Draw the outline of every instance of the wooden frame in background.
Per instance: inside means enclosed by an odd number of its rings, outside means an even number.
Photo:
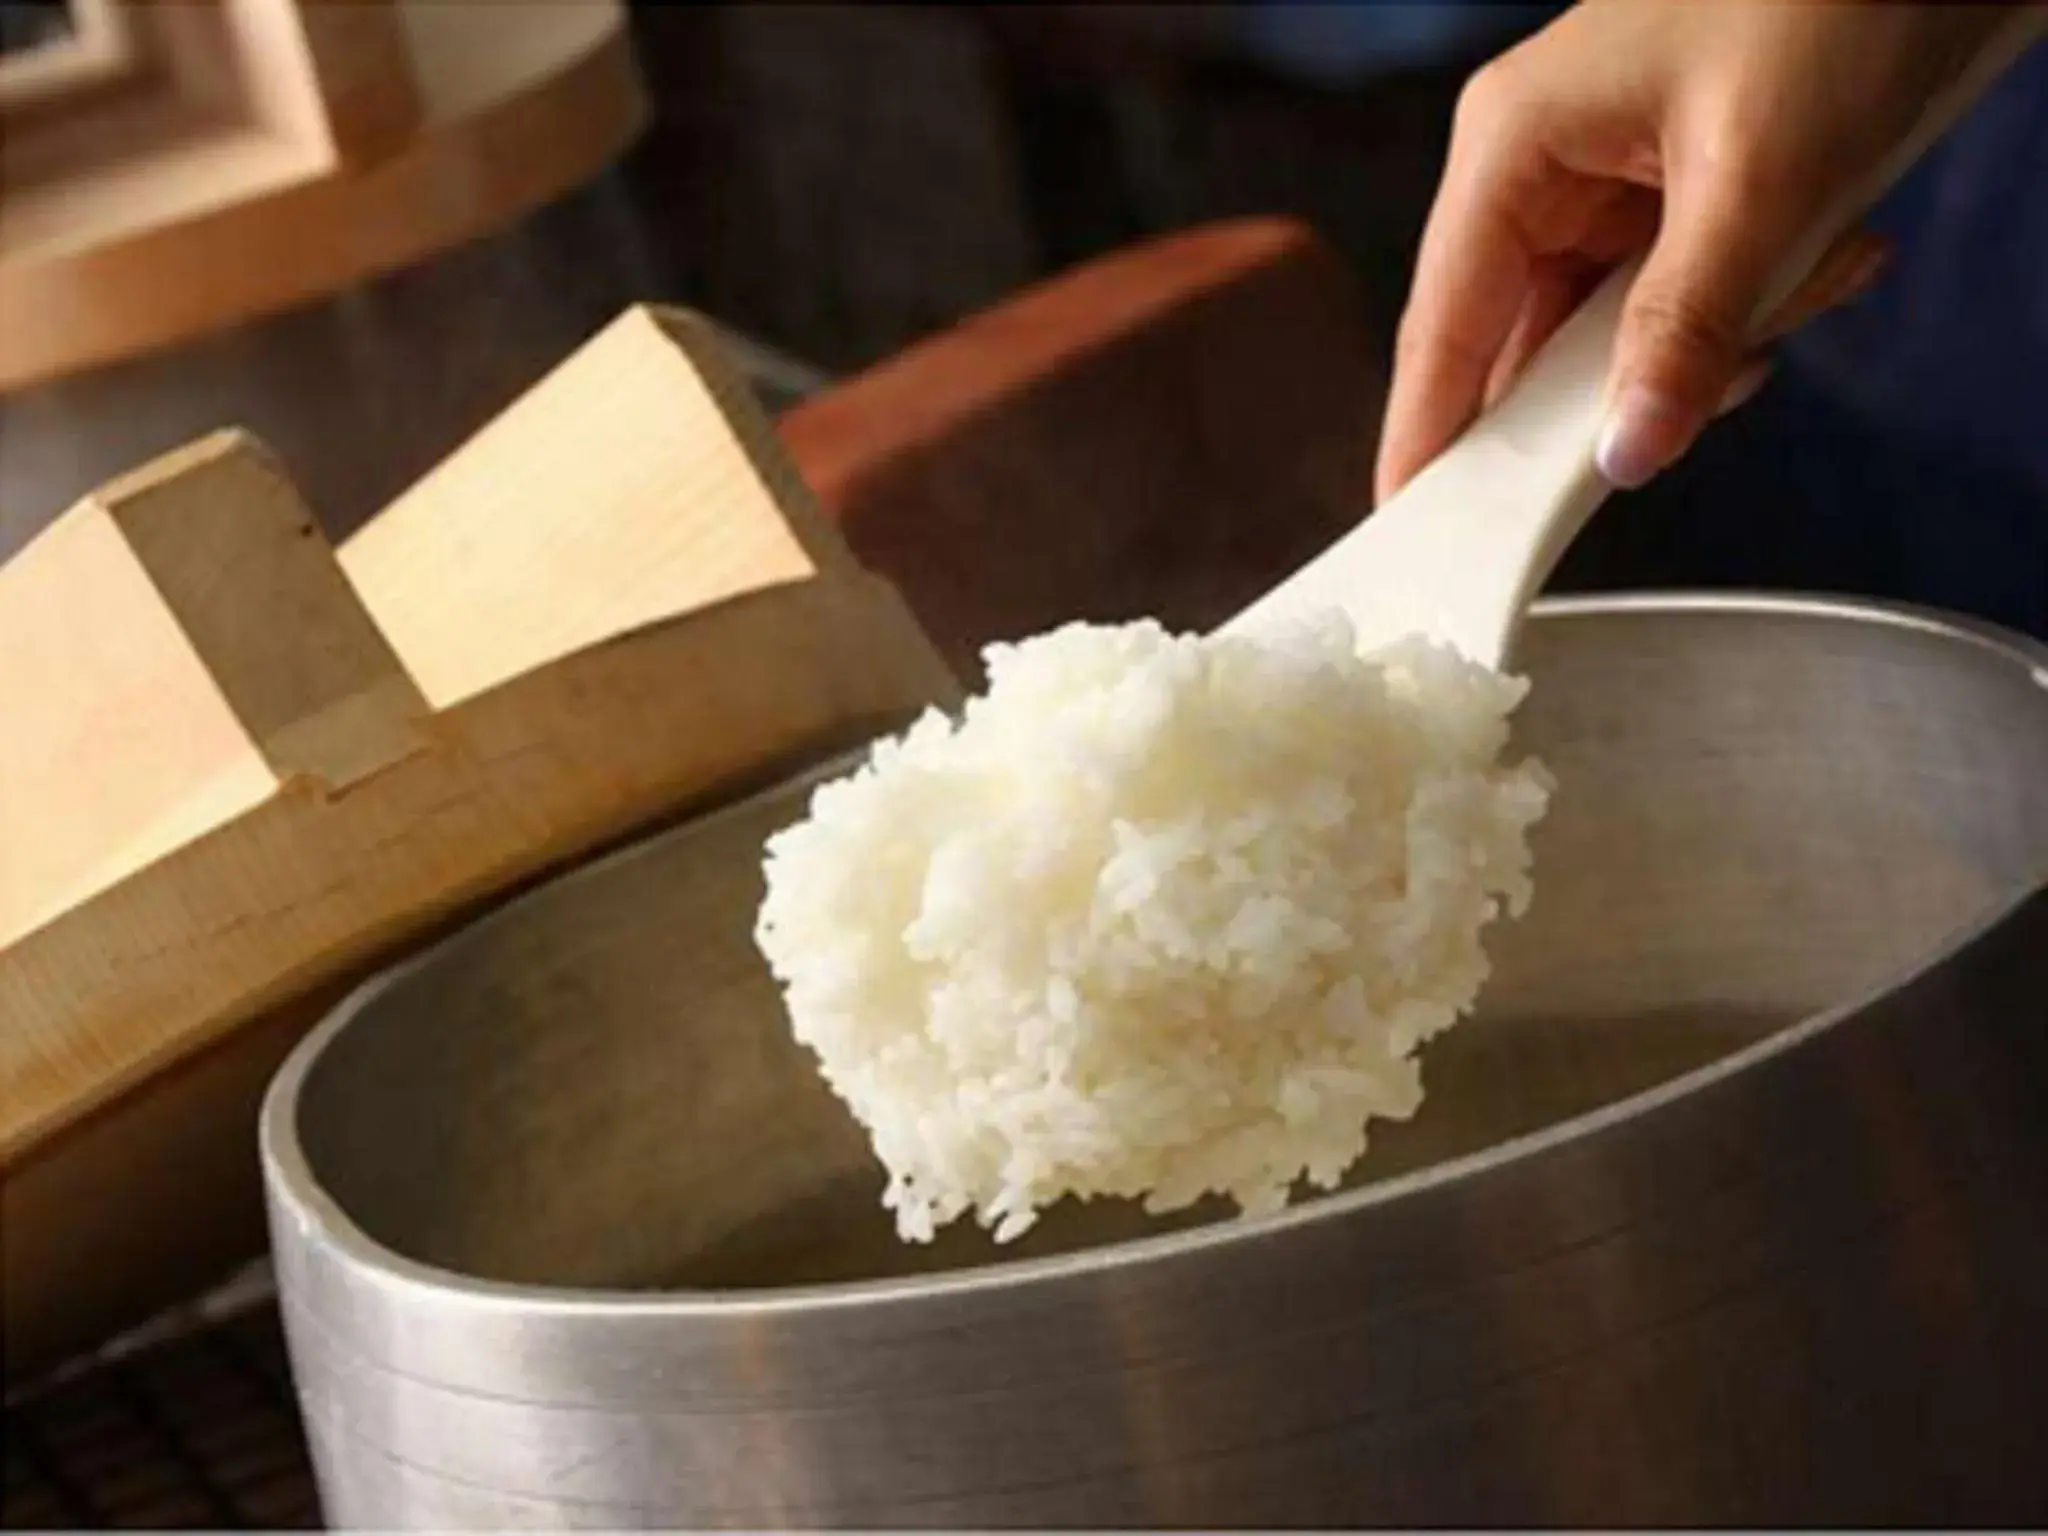
[[[66,0],[72,25],[71,35],[0,59],[0,126],[12,129],[39,112],[80,102],[134,79],[139,71],[140,56],[127,13],[118,0]]]
[[[0,75],[0,392],[28,387],[319,297],[495,228],[596,173],[637,134],[647,111],[619,0],[74,0],[75,37],[14,56]]]

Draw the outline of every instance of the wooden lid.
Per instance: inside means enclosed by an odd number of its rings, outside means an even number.
[[[48,381],[313,299],[492,230],[598,173],[638,132],[647,110],[619,0],[183,0],[168,6],[125,0],[74,0],[80,25],[69,42],[0,60],[0,392]]]
[[[261,1049],[208,1088],[206,1058],[252,1032],[274,1052],[336,988],[463,911],[661,819],[853,747],[956,695],[952,678],[889,586],[859,568],[811,501],[763,413],[697,316],[639,307],[625,313],[342,547],[331,549],[275,460],[245,433],[222,432],[120,478],[65,514],[0,571],[0,813],[0,1196],[8,1371],[82,1342],[120,1312],[218,1249],[170,1224],[139,1220],[172,1164],[189,1180],[212,1121],[241,1127],[260,1083]],[[201,1225],[222,1215],[219,1187],[171,1194]]]

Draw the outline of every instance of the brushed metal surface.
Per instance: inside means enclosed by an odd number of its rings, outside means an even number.
[[[1193,1212],[1173,1230],[1112,1206],[1057,1212],[1013,1252],[956,1232],[927,1250],[894,1244],[861,1141],[788,1038],[749,940],[760,837],[799,807],[786,793],[658,837],[536,891],[363,990],[310,1037],[272,1087],[262,1139],[286,1323],[329,1520],[344,1526],[908,1526],[2031,1522],[2048,1513],[2048,652],[1910,611],[1792,599],[1651,596],[1544,604],[1522,658],[1536,681],[1519,733],[1560,775],[1529,918],[1501,931],[1481,1015],[1430,1049],[1424,1113],[1377,1136],[1352,1188],[1257,1222]]]

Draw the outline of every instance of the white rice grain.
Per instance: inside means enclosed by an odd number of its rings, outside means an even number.
[[[1008,1242],[1060,1197],[1131,1196],[1162,1212],[1219,1192],[1250,1213],[1279,1209],[1299,1183],[1331,1188],[1364,1151],[1370,1120],[1412,1116],[1423,1097],[1417,1050],[1469,1011],[1488,972],[1481,932],[1503,907],[1518,913],[1530,898],[1528,832],[1547,808],[1550,778],[1534,761],[1504,767],[1509,715],[1526,687],[1417,640],[1360,657],[1347,623],[1335,618],[1279,641],[1170,635],[1154,623],[1070,627],[986,652],[990,685],[955,722],[935,712],[874,750],[861,770],[816,792],[806,818],[769,841],[757,939],[783,989],[794,1032],[868,1133],[889,1179],[883,1201],[910,1242],[969,1213]]]

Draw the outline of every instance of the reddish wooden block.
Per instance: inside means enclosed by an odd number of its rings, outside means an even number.
[[[1079,617],[1108,621],[1152,613],[1174,627],[1208,627],[1311,556],[1369,509],[1370,468],[1385,380],[1350,275],[1329,247],[1295,221],[1251,218],[1202,227],[1109,255],[1024,292],[791,410],[780,428],[809,481],[862,560],[895,581],[947,658],[972,678],[979,646]]]

